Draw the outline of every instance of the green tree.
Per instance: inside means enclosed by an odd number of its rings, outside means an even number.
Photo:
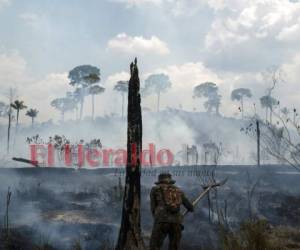
[[[105,88],[101,86],[97,85],[92,85],[89,89],[89,94],[91,95],[92,99],[92,118],[94,121],[95,105],[95,99],[94,101],[95,95],[98,95],[104,92],[105,90]]]
[[[221,104],[221,95],[218,94],[218,88],[216,84],[211,82],[204,82],[194,87],[193,94],[193,98],[201,98],[203,97],[207,99],[204,104],[204,106],[208,113],[212,113],[212,110],[215,109],[216,114],[219,115],[219,108]]]
[[[52,101],[51,102],[51,106],[60,111],[61,112],[62,120],[63,122],[64,120],[64,116],[66,112],[73,111],[76,107],[76,101],[72,98],[68,97],[64,97],[62,98],[57,98]]]
[[[70,71],[68,77],[70,80],[70,85],[77,87],[75,91],[78,95],[80,104],[80,119],[82,119],[84,102],[85,98],[89,93],[88,88],[94,84],[100,81],[100,69],[94,66],[88,65],[82,65],[76,67]]]
[[[122,119],[124,116],[124,106],[125,98],[125,94],[128,93],[128,81],[118,81],[114,87],[114,90],[119,92],[121,94],[122,100]]]
[[[74,109],[75,111],[75,120],[79,119],[78,118],[78,105],[80,101],[80,99],[79,95],[76,91],[76,89],[74,92],[70,91],[66,92],[66,96],[67,98],[71,98],[73,101],[75,105]]]
[[[171,83],[168,75],[162,73],[160,74],[153,74],[148,77],[145,81],[145,85],[143,89],[143,93],[146,97],[146,95],[156,94],[157,96],[157,112],[159,111],[160,101],[160,97],[161,93],[165,93],[172,85],[172,83]]]
[[[289,112],[288,108],[284,107],[279,111],[286,117],[289,115],[290,111]]]
[[[272,125],[272,115],[274,107],[275,106],[279,105],[279,101],[272,97],[273,96],[267,95],[266,96],[262,96],[260,99],[260,101],[262,108],[265,108],[266,112],[266,122],[268,122],[268,110],[269,112],[269,121]]]
[[[243,119],[244,117],[244,99],[245,97],[250,98],[252,97],[252,94],[250,89],[246,88],[240,88],[233,90],[231,94],[231,100],[234,101],[240,101],[242,116]]]

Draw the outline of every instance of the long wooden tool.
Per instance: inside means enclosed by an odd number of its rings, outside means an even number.
[[[227,182],[228,178],[227,178],[222,181],[223,182],[215,183],[202,187],[204,188],[204,190],[192,203],[194,207],[198,204],[201,199],[212,189],[223,185]],[[183,212],[183,216],[184,216],[190,211],[186,210]]]

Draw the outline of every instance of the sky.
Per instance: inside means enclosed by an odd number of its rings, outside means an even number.
[[[291,108],[300,106],[300,2],[295,0],[110,0],[25,0],[0,0],[0,101],[7,101],[6,93],[11,86],[16,89],[16,98],[24,100],[28,107],[39,109],[38,121],[56,120],[60,118],[59,112],[49,105],[54,98],[65,96],[66,91],[72,91],[73,87],[69,85],[68,72],[78,65],[89,64],[99,67],[101,72],[101,83],[107,90],[96,98],[96,114],[101,116],[121,112],[121,96],[113,91],[114,84],[120,80],[129,80],[129,63],[137,56],[142,86],[147,76],[154,73],[166,73],[170,78],[173,87],[161,97],[161,107],[181,107],[186,110],[204,111],[203,101],[192,98],[193,86],[208,81],[214,82],[218,85],[222,100],[221,113],[226,116],[238,115],[238,104],[230,100],[231,91],[236,88],[245,87],[252,91],[253,97],[245,102],[246,112],[253,113],[253,103],[259,104],[259,97],[265,94],[271,83],[262,73],[273,67],[277,67],[282,73],[283,78],[274,91],[273,96],[281,101],[281,105]],[[142,100],[142,106],[155,110],[155,96],[150,96]],[[85,115],[91,115],[90,98],[86,98]],[[29,118],[21,114],[21,121],[30,122]],[[74,118],[72,113],[65,117]]]

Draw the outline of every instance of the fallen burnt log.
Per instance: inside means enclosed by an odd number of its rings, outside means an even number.
[[[23,158],[19,158],[13,157],[12,160],[25,163],[30,164],[36,167],[39,167],[38,161],[34,161]]]

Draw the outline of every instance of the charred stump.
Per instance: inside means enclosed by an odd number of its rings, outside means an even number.
[[[127,161],[126,168],[125,187],[123,201],[123,205],[121,225],[117,244],[115,250],[140,250],[146,249],[142,238],[140,218],[141,184],[140,185],[141,169],[142,141],[142,120],[141,111],[140,84],[137,65],[137,61],[135,58],[135,62],[130,64],[130,71],[131,75],[128,88],[128,110],[127,145]]]

